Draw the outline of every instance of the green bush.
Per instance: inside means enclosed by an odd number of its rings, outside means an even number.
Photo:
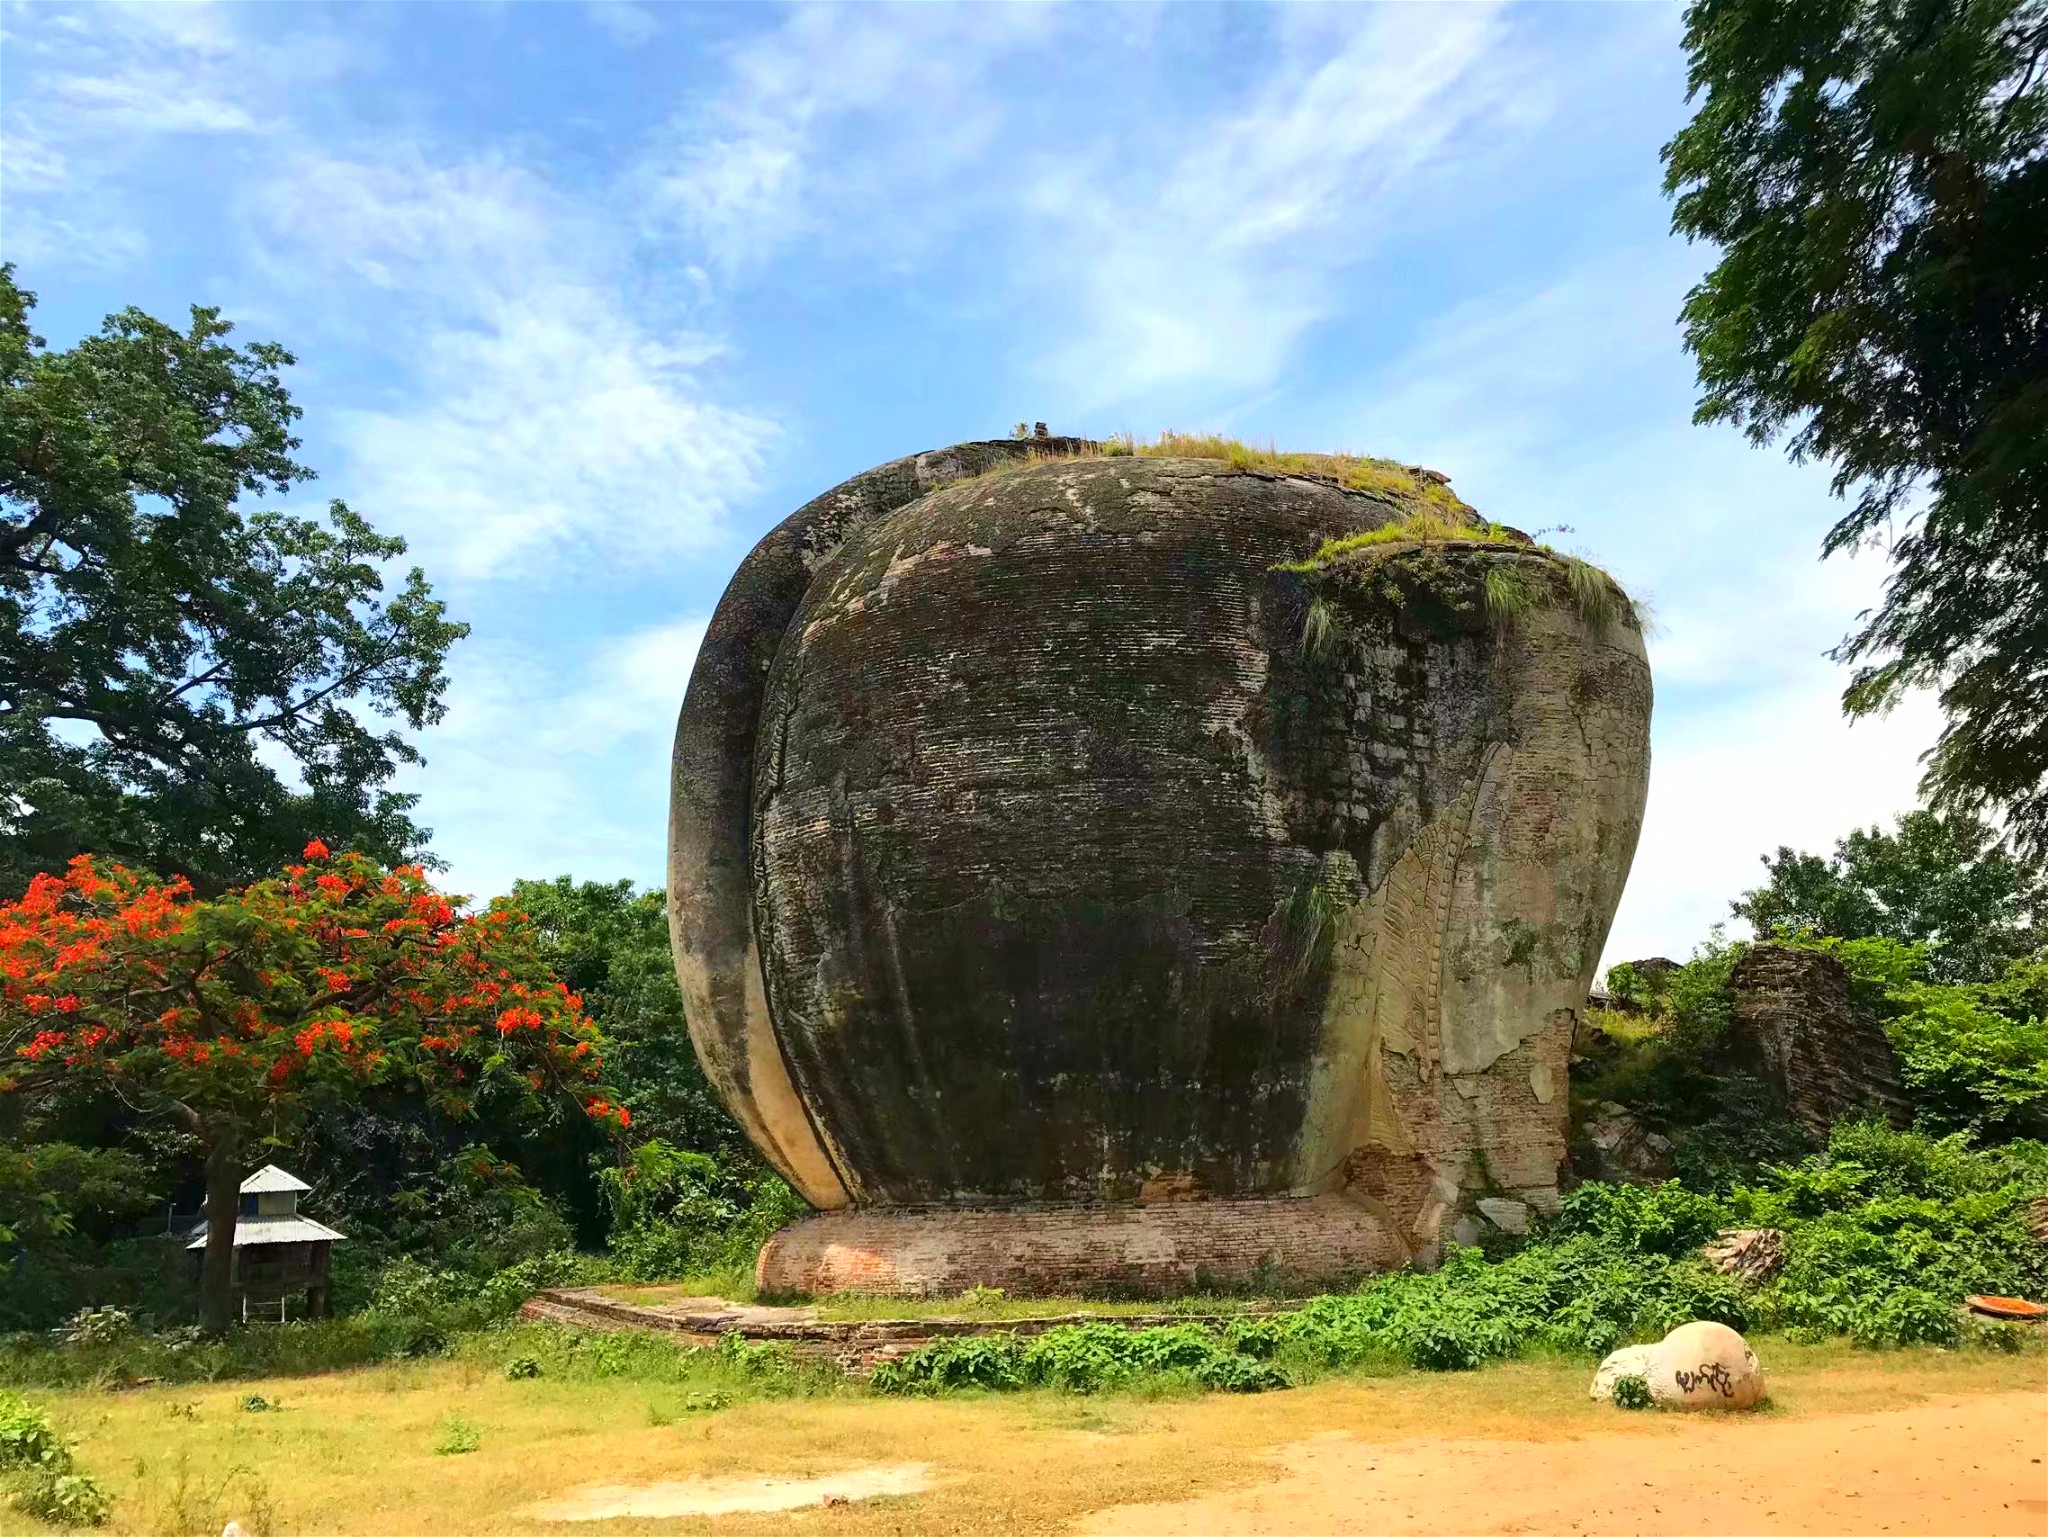
[[[1867,1346],[1956,1342],[1965,1335],[1961,1298],[1974,1291],[2038,1294],[2048,1288],[2048,1251],[2032,1240],[2025,1223],[2028,1200],[2048,1191],[2048,1145],[2016,1143],[1982,1150],[1960,1135],[1944,1139],[1861,1123],[1838,1128],[1828,1149],[1720,1196],[1682,1187],[1581,1185],[1537,1238],[1496,1263],[1475,1249],[1453,1249],[1436,1272],[1382,1275],[1351,1294],[1318,1297],[1288,1312],[1240,1317],[1218,1330],[1195,1324],[1132,1331],[1107,1323],[1057,1329],[1031,1340],[1009,1335],[939,1340],[875,1371],[874,1388],[891,1394],[1045,1387],[1087,1393],[1173,1376],[1208,1387],[1264,1389],[1316,1371],[1388,1366],[1459,1371],[1542,1347],[1598,1356],[1628,1341],[1657,1339],[1682,1322],[1709,1318],[1746,1331],[1784,1327],[1808,1337],[1844,1336]],[[1786,1232],[1787,1262],[1779,1277],[1752,1289],[1714,1271],[1697,1252],[1720,1228],[1774,1226]]]
[[[90,1475],[38,1467],[17,1476],[11,1491],[12,1502],[30,1515],[53,1524],[75,1526],[96,1526],[104,1523],[111,1511],[111,1495]]]
[[[1649,1408],[1653,1401],[1647,1380],[1640,1376],[1626,1376],[1617,1379],[1613,1384],[1612,1401],[1616,1407],[1626,1410],[1640,1410]]]
[[[1284,1374],[1264,1361],[1239,1350],[1229,1337],[1195,1323],[1132,1330],[1109,1322],[1062,1326],[1029,1338],[1010,1333],[942,1339],[876,1369],[870,1383],[878,1393],[929,1394],[968,1388],[1001,1391],[1040,1387],[1083,1394],[1132,1386],[1141,1380],[1178,1378],[1197,1386],[1221,1391],[1254,1392],[1288,1385]]]
[[[725,1270],[751,1271],[760,1246],[775,1230],[808,1210],[783,1181],[772,1175],[745,1177],[708,1156],[652,1140],[635,1149],[626,1166],[605,1170],[601,1177],[612,1215],[611,1254],[615,1274],[626,1280],[661,1281]]]
[[[431,1269],[408,1259],[393,1263],[378,1276],[370,1307],[343,1318],[245,1326],[213,1340],[188,1327],[156,1332],[95,1326],[67,1330],[55,1341],[47,1333],[0,1336],[0,1380],[38,1386],[120,1385],[146,1379],[180,1382],[300,1375],[348,1368],[388,1359],[446,1354],[467,1334],[510,1319],[535,1289],[589,1278],[594,1262],[573,1254],[557,1253],[522,1261],[482,1280],[458,1271]]]
[[[1796,1167],[1775,1170],[1769,1183],[1737,1192],[1726,1209],[1733,1224],[1780,1227],[1787,1233],[1786,1267],[1753,1305],[1763,1321],[1811,1338],[1840,1334],[1866,1345],[1955,1342],[1962,1334],[1961,1299],[1972,1292],[2038,1295],[2048,1288],[2048,1251],[2032,1239],[2026,1222],[2029,1201],[2048,1193],[2048,1146],[2016,1143],[1983,1151],[1961,1133],[1940,1139],[1875,1124],[1851,1123],[1836,1128],[1827,1151]]]
[[[477,1451],[481,1444],[480,1433],[474,1425],[459,1416],[449,1415],[442,1423],[439,1434],[432,1449],[436,1456],[461,1455]]]
[[[9,1503],[42,1520],[62,1525],[99,1525],[107,1519],[112,1500],[96,1480],[76,1470],[69,1447],[55,1431],[44,1412],[15,1393],[0,1391],[0,1484],[4,1484]]]
[[[1846,940],[1807,937],[1794,942],[1837,956],[1848,970],[1855,999],[1880,1019],[1898,1057],[1901,1075],[1922,1126],[1938,1133],[1966,1131],[1992,1137],[2048,1135],[2048,957],[2034,956],[2013,963],[1999,981],[1979,984],[1946,984],[1930,981],[1928,946],[1881,938]]]

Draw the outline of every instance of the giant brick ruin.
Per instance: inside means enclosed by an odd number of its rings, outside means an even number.
[[[968,443],[887,463],[817,497],[764,537],[731,579],[698,656],[675,742],[669,882],[671,926],[689,1025],[704,1071],[758,1148],[817,1211],[772,1238],[759,1262],[767,1290],[1156,1292],[1274,1278],[1314,1281],[1433,1259],[1442,1244],[1554,1209],[1566,1144],[1568,1051],[1636,845],[1648,776],[1651,681],[1634,609],[1605,576],[1479,519],[1435,474],[1365,461],[1144,456],[1078,439]],[[1329,550],[1331,542],[1391,526],[1394,537]]]

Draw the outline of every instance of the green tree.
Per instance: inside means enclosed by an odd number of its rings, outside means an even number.
[[[274,868],[315,835],[394,864],[416,853],[426,837],[407,816],[414,799],[384,788],[398,764],[418,758],[395,724],[418,728],[441,717],[445,652],[467,627],[449,621],[418,569],[386,600],[380,568],[405,550],[336,500],[322,523],[250,504],[313,477],[292,458],[297,411],[279,377],[293,357],[273,343],[234,348],[217,310],[195,308],[183,332],[130,308],[71,349],[52,353],[28,325],[34,299],[0,266],[0,895],[23,891],[33,873],[60,871],[76,853],[102,853],[215,891]],[[297,784],[273,766],[289,759]]]
[[[1917,810],[1898,818],[1891,833],[1875,827],[1850,833],[1828,858],[1783,847],[1762,859],[1770,878],[1730,905],[1736,915],[1749,921],[1759,934],[1792,937],[1803,933],[1849,940],[1883,938],[1927,947],[1930,976],[1941,982],[1989,982],[2003,975],[2010,964],[2048,942],[2048,886],[2038,869],[2012,857],[1991,827],[1972,816]]]
[[[602,1086],[598,1034],[575,997],[550,971],[529,923],[506,907],[465,914],[431,886],[418,866],[387,871],[358,853],[334,854],[316,842],[283,875],[204,901],[182,879],[158,885],[132,871],[79,856],[64,876],[37,875],[20,901],[0,905],[0,1092],[42,1100],[87,1085],[182,1126],[204,1149],[206,1222],[200,1308],[210,1330],[228,1325],[239,1182],[265,1146],[287,1145],[321,1100],[349,1102],[394,1092],[426,1095],[445,1118],[495,1128],[558,1116],[576,1102],[587,1119],[623,1128],[632,1120]]]
[[[1852,715],[1886,710],[1914,686],[1937,687],[1946,718],[1924,785],[1936,808],[1961,812],[2002,806],[2023,848],[2048,852],[2048,0],[1694,0],[1686,14],[1690,89],[1700,108],[1664,150],[1676,230],[1721,247],[1720,261],[1688,296],[1682,319],[1703,387],[1697,418],[1738,423],[1759,444],[1791,429],[1790,454],[1831,463],[1836,493],[1856,498],[1825,540],[1828,554],[1888,536],[1904,516],[1882,602],[1836,652],[1855,667],[1844,701]]]
[[[669,940],[663,891],[635,891],[633,881],[577,883],[565,876],[546,881],[518,880],[506,901],[531,917],[554,971],[578,994],[608,1040],[608,1079],[633,1115],[636,1135],[709,1154],[745,1174],[761,1168],[751,1146],[706,1082],[689,1038]]]

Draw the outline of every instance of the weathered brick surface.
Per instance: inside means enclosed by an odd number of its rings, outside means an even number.
[[[1212,459],[1106,458],[1085,454],[911,494],[925,462],[850,482],[765,541],[721,604],[679,730],[671,904],[688,1012],[711,1081],[813,1204],[850,1214],[778,1237],[763,1263],[790,1289],[940,1290],[982,1282],[1023,1289],[1166,1290],[1276,1267],[1314,1276],[1423,1260],[1489,1221],[1513,1231],[1553,1204],[1565,1144],[1567,1048],[1634,850],[1647,776],[1650,681],[1638,627],[1622,601],[1588,606],[1585,573],[1527,544],[1480,538],[1387,544],[1304,566],[1324,542],[1432,506],[1425,481],[1266,473]],[[1505,618],[1490,593],[1524,595]]]
[[[1832,1124],[1852,1114],[1876,1112],[1901,1123],[1910,1118],[1910,1103],[1901,1086],[1893,1050],[1877,1020],[1853,1002],[1846,969],[1838,959],[1817,951],[1763,942],[1746,951],[1730,974],[1731,1014],[1730,1050],[1737,1064],[1757,1073],[1780,1094],[1794,1115],[1810,1133],[1823,1138]]]
[[[1018,1210],[857,1210],[819,1213],[782,1230],[761,1250],[756,1279],[763,1291],[783,1293],[867,1292],[916,1296],[953,1295],[980,1284],[1024,1295],[1170,1295],[1205,1285],[1228,1285],[1252,1280],[1326,1282],[1396,1267],[1409,1257],[1398,1236],[1369,1212],[1336,1196],[1319,1198],[1192,1202],[1140,1207]]]

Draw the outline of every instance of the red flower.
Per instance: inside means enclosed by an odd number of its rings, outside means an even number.
[[[322,840],[315,838],[306,845],[303,851],[303,857],[308,860],[324,860],[330,856],[330,849]]]

